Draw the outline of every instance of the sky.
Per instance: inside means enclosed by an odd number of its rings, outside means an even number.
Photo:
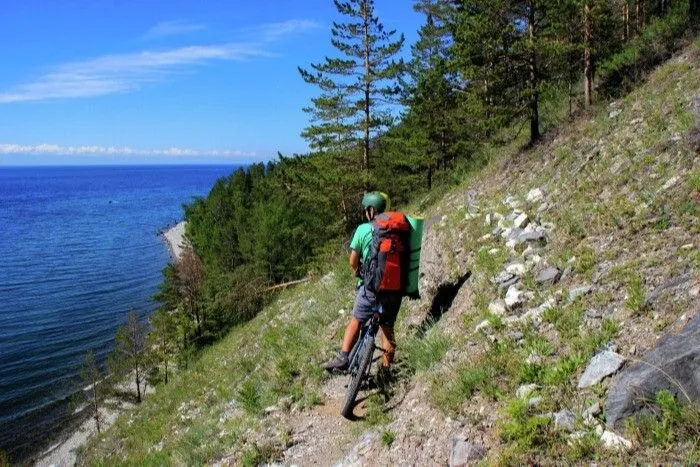
[[[0,13],[0,165],[62,165],[147,163],[151,164],[204,163],[236,164],[275,159],[278,151],[286,155],[308,151],[300,132],[310,121],[302,110],[319,91],[302,80],[297,69],[340,54],[329,44],[332,21],[342,21],[331,0],[204,0],[1,0]],[[412,0],[375,0],[376,13],[387,29],[395,29],[407,37],[402,55],[407,59],[423,18],[412,10]]]

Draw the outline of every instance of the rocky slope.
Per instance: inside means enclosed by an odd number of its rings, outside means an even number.
[[[318,367],[339,342],[352,302],[352,279],[344,264],[322,278],[281,294],[279,300],[201,357],[200,361],[85,449],[83,460],[87,464],[140,463],[204,463],[230,465],[276,462],[289,465],[460,465],[477,462],[520,463],[671,461],[698,463],[699,412],[673,405],[687,395],[697,397],[697,324],[673,338],[691,322],[696,323],[700,306],[700,42],[695,43],[652,74],[644,85],[629,95],[576,120],[535,148],[521,151],[516,140],[511,147],[495,149],[490,165],[422,213],[428,218],[422,261],[422,300],[404,305],[397,327],[400,354],[393,385],[369,391],[356,409],[357,421],[343,420],[338,414],[344,391],[344,376],[327,377]],[[668,378],[651,374],[655,383],[647,400],[664,388],[676,397],[665,403],[658,426],[648,417],[631,424],[608,417],[632,411],[618,382],[638,377],[630,374],[644,360],[669,370]],[[660,340],[689,356],[676,362],[684,371],[671,370],[653,350]]]

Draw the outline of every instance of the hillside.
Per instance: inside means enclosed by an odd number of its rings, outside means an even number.
[[[669,403],[661,423],[645,419],[636,424],[605,426],[609,392],[619,376],[579,389],[581,379],[593,355],[607,352],[624,359],[626,367],[646,355],[663,335],[675,334],[698,315],[700,308],[700,156],[700,40],[652,73],[641,88],[570,123],[532,149],[521,150],[523,139],[493,150],[489,164],[439,200],[427,200],[415,210],[429,220],[422,254],[422,300],[404,304],[398,323],[398,357],[396,381],[384,397],[375,391],[356,410],[359,421],[347,421],[338,415],[345,377],[328,377],[319,366],[338,345],[353,302],[353,279],[343,259],[323,277],[280,293],[279,298],[248,323],[239,326],[135,410],[122,415],[114,426],[84,448],[82,463],[90,465],[140,464],[253,464],[276,461],[296,465],[433,464],[482,459],[487,463],[600,461],[605,462],[700,462],[698,406],[680,409]],[[609,429],[631,443],[628,447],[606,448],[600,434]]]

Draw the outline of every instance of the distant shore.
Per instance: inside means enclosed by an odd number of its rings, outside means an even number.
[[[177,262],[181,257],[183,250],[187,245],[187,241],[185,237],[185,233],[186,221],[182,221],[162,232],[162,234],[168,246],[171,256],[172,262]]]

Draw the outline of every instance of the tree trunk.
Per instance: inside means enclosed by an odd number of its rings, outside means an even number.
[[[165,384],[168,384],[168,362],[167,355],[164,359],[164,380]]]
[[[141,398],[140,377],[139,366],[140,365],[136,364],[135,369],[135,379],[137,390],[137,403],[141,403]]]
[[[432,163],[431,163],[428,168],[427,181],[427,185],[429,192],[432,188],[433,170],[433,166]]]
[[[628,0],[624,0],[622,4],[621,14],[622,26],[622,40],[626,42],[629,38],[629,5]]]
[[[584,5],[584,26],[583,30],[584,40],[584,98],[585,106],[588,107],[592,105],[592,82],[593,78],[591,49],[592,35],[591,14],[590,5],[587,1]]]
[[[641,4],[641,0],[635,0],[635,12],[636,18],[635,16],[636,23],[635,28],[636,26],[636,33],[638,36],[641,31],[642,27],[642,22],[641,11],[642,7]]]
[[[94,413],[94,418],[98,434],[101,433],[101,428],[99,418],[99,403],[97,394],[97,390],[96,388],[97,382],[95,382],[93,386],[93,398],[92,402]]]
[[[540,137],[539,129],[538,90],[538,73],[536,52],[535,43],[535,38],[537,34],[535,20],[536,22],[536,0],[531,0],[529,6],[529,12],[528,16],[530,45],[529,56],[530,84],[530,144],[536,142]]]

